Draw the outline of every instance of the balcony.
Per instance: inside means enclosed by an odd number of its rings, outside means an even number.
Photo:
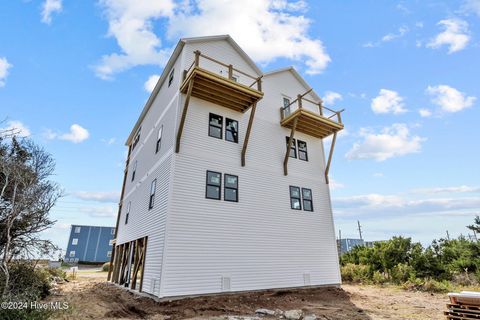
[[[254,76],[244,72],[236,68],[231,64],[227,64],[203,54],[198,50],[194,52],[194,60],[188,69],[184,70],[183,81],[180,88],[180,92],[185,94],[184,105],[177,134],[175,152],[179,153],[183,130],[187,116],[190,98],[194,97],[243,113],[250,109],[249,121],[245,132],[245,136],[241,153],[241,165],[245,166],[246,153],[257,104],[258,101],[263,98],[262,85],[262,76]]]
[[[251,75],[233,67],[231,64],[226,64],[195,50],[195,59],[188,69],[184,71],[184,80],[180,88],[181,93],[187,94],[191,85],[191,96],[205,100],[239,112],[245,112],[263,97],[263,93],[261,87],[261,77]],[[209,71],[211,70],[220,70],[219,73]]]
[[[344,128],[341,119],[341,113],[345,110],[335,111],[324,106],[320,103],[310,100],[304,97],[312,90],[309,90],[306,94],[300,95],[288,105],[281,108],[281,126],[291,129],[296,128],[293,130],[300,132],[322,139],[336,133]]]

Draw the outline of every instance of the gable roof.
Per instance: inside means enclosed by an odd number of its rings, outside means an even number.
[[[233,39],[230,35],[214,35],[216,36],[193,37],[180,39],[177,44],[172,54],[164,68],[160,77],[154,89],[148,99],[139,117],[127,139],[125,143],[128,146],[133,139],[133,137],[139,129],[140,125],[148,112],[163,83],[166,79],[175,62],[180,55],[186,43],[190,43],[225,40],[232,46],[247,63],[257,74],[259,76],[263,74],[262,72],[254,62]]]
[[[297,72],[293,66],[289,66],[289,67],[282,68],[274,70],[264,73],[264,77],[272,76],[281,73],[286,72],[290,72],[300,83],[305,89],[305,91],[312,89],[299,73]],[[319,102],[322,101],[322,100],[314,90],[313,90],[308,94],[312,95],[315,100]]]

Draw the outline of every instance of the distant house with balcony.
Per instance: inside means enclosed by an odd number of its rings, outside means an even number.
[[[113,227],[94,226],[82,225],[73,225],[72,224],[64,261],[70,263],[88,262],[103,263],[109,261],[112,253],[112,249],[115,232],[115,228]]]
[[[128,152],[118,216],[112,263],[108,277],[113,283],[159,297],[167,297],[251,290],[327,285],[337,285],[341,282],[331,206],[328,175],[337,133],[343,129],[341,112],[326,108],[320,98],[292,66],[264,73],[229,35],[180,39],[127,140]],[[328,149],[324,151],[323,140],[327,137],[333,137]]]

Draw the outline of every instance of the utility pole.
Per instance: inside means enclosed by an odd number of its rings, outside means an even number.
[[[339,238],[340,242],[342,238],[341,232],[341,229],[339,229]]]
[[[361,226],[359,220],[357,220],[359,235],[360,239],[363,240]]]
[[[447,240],[450,240],[449,232],[450,231],[446,230]]]

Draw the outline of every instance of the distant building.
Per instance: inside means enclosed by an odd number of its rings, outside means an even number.
[[[337,245],[339,253],[342,254],[351,251],[354,247],[359,246],[373,247],[375,242],[379,242],[377,241],[366,241],[362,239],[358,239],[347,238],[343,239],[337,240]]]
[[[80,262],[105,262],[109,261],[112,253],[112,245],[115,232],[115,227],[88,226],[84,225],[72,225],[65,256],[65,262],[75,263]]]

